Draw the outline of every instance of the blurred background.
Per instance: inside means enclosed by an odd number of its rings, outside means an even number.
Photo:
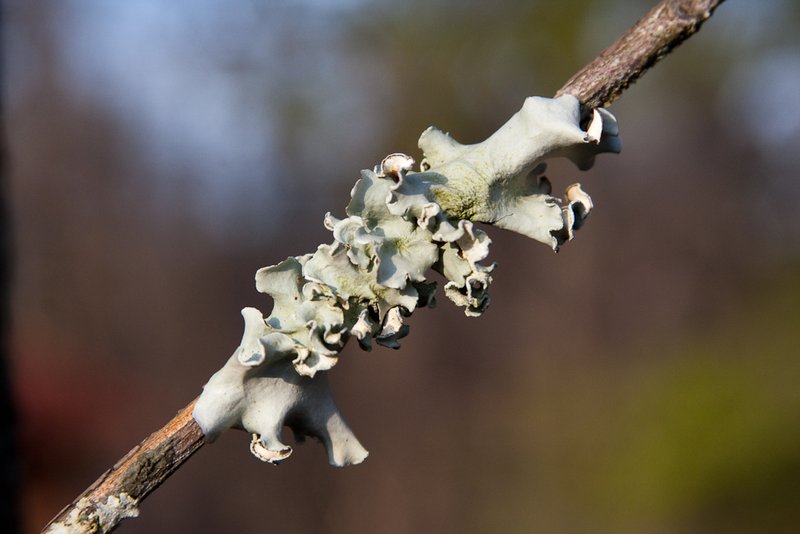
[[[548,173],[557,191],[580,179],[597,208],[578,236],[557,255],[541,244],[489,227],[497,263],[489,312],[471,320],[440,294],[438,309],[417,312],[401,350],[347,348],[330,378],[342,411],[371,455],[364,464],[342,470],[329,467],[321,445],[306,442],[279,468],[260,463],[248,453],[249,436],[233,431],[201,450],[141,506],[141,518],[123,522],[118,533],[219,532],[363,533],[684,532],[795,532],[800,520],[800,185],[800,6],[797,2],[728,0],[699,32],[626,92],[611,108],[622,126],[623,154],[602,156],[587,174],[556,160]],[[656,3],[650,0],[556,1],[375,0],[193,1],[6,0],[3,10],[3,100],[8,182],[4,184],[13,230],[13,291],[9,365],[20,456],[19,518],[24,532],[35,532],[124,454],[193,399],[240,342],[244,305],[268,312],[272,303],[254,290],[254,271],[332,240],[321,224],[326,210],[341,217],[358,173],[396,150],[420,157],[415,140],[431,124],[468,143],[481,141],[515,112],[527,95],[550,95]]]

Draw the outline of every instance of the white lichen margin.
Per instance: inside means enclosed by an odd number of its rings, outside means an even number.
[[[558,250],[583,223],[594,205],[578,183],[566,188],[566,203],[552,195],[543,160],[560,156],[570,158],[582,171],[592,166],[596,153],[620,151],[617,123],[606,110],[595,110],[585,131],[580,125],[580,104],[569,94],[555,99],[531,97],[509,121],[481,144],[462,145],[438,129],[428,128],[418,141],[424,155],[419,172],[412,172],[414,160],[403,154],[390,154],[373,171],[365,170],[353,188],[344,220],[327,214],[323,223],[333,234],[333,243],[320,245],[314,253],[290,258],[256,272],[256,289],[273,297],[274,307],[266,319],[255,307],[242,310],[245,326],[242,342],[223,368],[210,378],[192,414],[210,442],[228,427],[242,428],[253,435],[250,450],[258,458],[273,465],[288,457],[293,450],[279,439],[284,426],[290,427],[298,440],[310,435],[324,443],[331,465],[341,466],[360,463],[368,454],[342,418],[333,399],[324,372],[336,365],[339,354],[350,337],[355,337],[363,349],[370,350],[373,342],[396,349],[409,328],[402,321],[418,307],[433,307],[436,284],[425,279],[431,268],[447,278],[443,293],[470,316],[479,316],[489,305],[488,289],[494,264],[480,263],[487,257],[491,240],[474,222],[487,223],[526,235]]]
[[[123,491],[119,496],[109,495],[105,502],[98,503],[84,497],[78,501],[64,521],[51,524],[45,532],[49,534],[84,534],[88,532],[104,532],[126,518],[139,516],[138,501]]]

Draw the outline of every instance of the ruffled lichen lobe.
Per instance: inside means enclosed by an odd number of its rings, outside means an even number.
[[[621,147],[616,120],[607,110],[594,110],[586,131],[580,127],[580,104],[573,96],[566,95],[555,99],[528,97],[520,111],[483,142],[472,145],[461,145],[447,134],[433,128],[426,129],[418,144],[425,154],[423,162],[425,173],[437,176],[430,188],[432,196],[445,211],[473,221],[487,223],[517,232],[547,244],[556,249],[572,237],[573,224],[577,220],[579,225],[591,209],[591,202],[584,202],[584,198],[572,200],[564,207],[560,199],[550,195],[549,183],[543,175],[545,159],[567,157],[581,170],[591,168],[596,154],[603,152],[618,152]],[[580,219],[574,217],[574,203],[582,203]]]
[[[374,170],[362,170],[342,219],[327,213],[323,225],[332,232],[333,241],[304,256],[292,257],[256,272],[256,289],[272,297],[275,305],[267,318],[254,308],[244,308],[245,329],[242,341],[226,365],[209,380],[193,412],[208,441],[230,426],[244,429],[253,435],[250,450],[260,460],[277,464],[293,451],[280,438],[283,426],[291,427],[297,437],[312,436],[323,443],[333,466],[360,463],[367,454],[337,409],[325,377],[350,337],[355,337],[362,348],[370,350],[373,342],[391,348],[400,348],[399,340],[409,333],[404,319],[420,307],[433,307],[436,284],[425,279],[432,269],[445,277],[444,294],[470,317],[481,315],[487,308],[494,264],[484,264],[492,240],[474,223],[485,223],[511,230],[543,242],[555,249],[570,240],[592,210],[592,199],[575,183],[566,189],[566,202],[551,195],[551,184],[544,175],[546,159],[561,156],[571,159],[580,169],[590,168],[597,153],[619,151],[620,145],[614,116],[603,110],[595,111],[586,130],[581,128],[579,102],[569,95],[554,99],[528,97],[521,110],[484,142],[465,146],[439,130],[429,127],[418,142],[425,155],[418,172],[413,172],[413,159],[401,153],[390,154]]]

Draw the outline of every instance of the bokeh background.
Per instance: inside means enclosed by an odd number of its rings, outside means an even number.
[[[665,532],[795,532],[800,520],[800,202],[800,4],[790,0],[728,0],[697,34],[626,92],[611,108],[621,123],[623,154],[601,156],[588,174],[554,161],[548,174],[558,190],[579,178],[597,206],[586,227],[559,254],[519,236],[490,228],[495,271],[491,309],[481,319],[469,319],[440,295],[438,308],[416,313],[401,350],[347,348],[330,377],[342,411],[371,455],[362,466],[329,468],[321,445],[307,442],[277,469],[256,461],[248,452],[249,436],[233,431],[203,449],[141,505],[141,518],[122,523],[119,533],[216,532],[366,533]],[[544,1],[382,0],[188,1],[10,0],[4,3],[3,97],[14,258],[10,370],[21,458],[20,515],[24,532],[35,532],[119,458],[188,403],[235,349],[241,335],[240,307],[272,305],[254,289],[254,271],[332,240],[321,221],[326,211],[342,216],[359,169],[371,167],[392,151],[419,155],[415,139],[432,124],[468,143],[486,138],[533,94],[548,96],[649,9],[651,0]]]

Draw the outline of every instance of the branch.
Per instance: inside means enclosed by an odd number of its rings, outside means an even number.
[[[124,518],[138,515],[138,504],[205,443],[206,438],[192,415],[197,399],[160,430],[151,435],[102,476],[45,527],[46,532],[110,532]],[[651,66],[699,29],[723,0],[663,0],[625,34],[573,77],[558,91],[557,96],[573,95],[588,109],[607,106]],[[438,205],[462,218],[493,223],[547,242],[555,248],[564,240],[571,239],[571,225],[566,235],[559,236],[548,230],[539,236],[539,229],[492,210],[478,210],[462,198],[463,193],[434,184],[427,193],[433,194]],[[465,158],[481,157],[481,148],[470,151],[436,130],[430,129],[422,135],[420,146],[426,154],[431,171],[417,174],[432,176],[439,169],[445,169],[450,156]],[[617,135],[612,116],[605,111],[593,113],[593,121],[597,128],[591,126],[572,141],[579,143],[599,143],[600,151],[615,151],[613,144],[603,147],[601,137]],[[264,434],[255,436],[251,450],[264,461],[278,461],[292,450],[270,439],[266,443]],[[589,197],[578,188],[567,190],[567,199],[581,208],[570,212],[575,229],[591,205]],[[356,463],[366,455],[366,450],[353,450],[352,439],[350,449],[343,452],[329,442],[330,462],[336,465]],[[466,225],[459,225],[460,232],[468,231],[470,240],[459,234],[459,247],[470,245],[466,257],[488,246],[488,238],[483,245],[483,237]],[[453,291],[448,296],[457,302],[460,297],[474,315],[482,311],[483,301],[470,292],[474,290],[474,279],[466,289],[466,296]],[[512,131],[511,137],[518,138],[516,129],[526,127],[525,108],[503,127]],[[528,176],[529,164],[535,164],[542,154],[528,155],[512,173],[515,177]],[[260,270],[263,284],[269,285],[270,277],[280,277],[288,268],[284,264]],[[386,158],[383,169],[397,177],[396,193],[401,190],[404,166],[393,170]],[[291,387],[303,388],[314,373],[311,368],[302,379],[293,372]],[[403,335],[401,329],[387,333],[383,331],[374,336],[385,344]],[[482,145],[506,145],[504,136],[496,134],[494,141],[488,140]],[[476,272],[489,282],[488,268],[470,264],[472,268],[482,267]],[[575,161],[582,168],[590,166],[592,160],[581,157]],[[516,201],[528,202],[535,196],[544,199],[550,192],[544,192]],[[371,324],[366,310],[360,328]],[[348,437],[346,426],[342,423],[336,431]],[[540,106],[534,99],[528,99],[526,107]],[[347,221],[331,221],[330,226],[346,225]],[[479,162],[470,161],[468,168],[477,168]],[[326,342],[331,343],[332,332],[326,332]],[[256,343],[258,349],[262,350],[261,359],[265,358],[261,343]],[[412,191],[408,199],[414,198],[420,191]],[[402,325],[402,319],[397,312],[395,319]],[[247,352],[245,359],[258,355]],[[561,225],[560,214],[554,224]],[[339,227],[340,237],[346,233]],[[563,99],[560,106],[569,106]],[[301,433],[309,428],[297,428]],[[374,175],[375,180],[386,176]],[[318,396],[326,397],[323,390]]]
[[[627,87],[633,83],[652,66],[697,31],[723,0],[663,0],[596,58],[568,80],[555,96],[570,94],[578,98],[587,108],[606,107],[615,101]]]
[[[204,435],[191,416],[196,400],[183,409],[168,423],[143,441],[105,473],[71,504],[64,508],[45,528],[42,532],[111,532],[123,518],[138,516],[138,503],[165,481],[187,459],[204,444]]]

